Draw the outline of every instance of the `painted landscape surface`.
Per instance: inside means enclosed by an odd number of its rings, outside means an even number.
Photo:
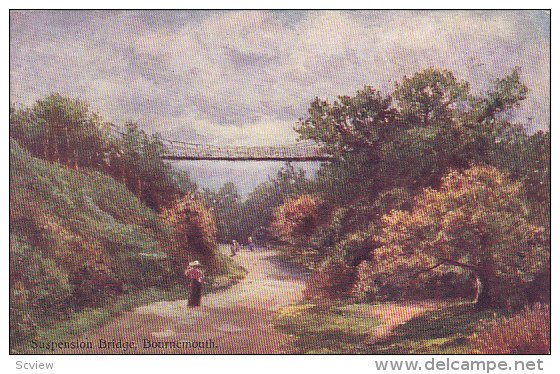
[[[550,14],[543,11],[14,11],[10,12],[10,349],[12,353],[123,354],[300,354],[498,354],[550,353]]]

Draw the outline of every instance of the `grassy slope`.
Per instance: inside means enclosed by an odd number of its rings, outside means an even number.
[[[372,345],[362,347],[362,353],[404,354],[470,354],[469,339],[483,322],[496,319],[503,312],[491,310],[479,311],[472,303],[452,303],[436,310],[427,312],[423,315],[413,318],[395,329],[388,339]]]
[[[367,339],[370,331],[381,323],[369,310],[369,305],[361,304],[322,306],[314,304],[301,304],[285,307],[279,310],[276,323],[277,328],[284,332],[297,337],[295,344],[298,353],[351,353],[359,344]]]
[[[13,331],[20,328],[23,334],[31,332],[26,324],[31,319],[35,336],[60,339],[81,333],[104,322],[119,312],[154,300],[187,298],[186,287],[180,282],[162,259],[166,247],[173,239],[172,230],[162,220],[123,185],[105,174],[91,170],[75,170],[33,157],[15,141],[10,140],[10,272],[12,283],[12,308],[21,318],[15,319]],[[75,292],[79,287],[72,281],[82,268],[94,269],[124,284],[121,295],[98,295],[88,307],[76,307]],[[208,277],[209,289],[227,286],[241,278],[244,274],[222,255],[222,274]],[[12,342],[13,347],[23,342],[21,333]],[[13,283],[19,283],[20,290]]]
[[[168,275],[163,261],[155,259],[164,257],[162,248],[172,240],[171,231],[164,222],[121,184],[110,177],[99,172],[87,170],[74,170],[35,158],[12,141],[10,145],[10,232],[13,244],[12,252],[32,252],[44,259],[53,261],[62,273],[86,268],[90,271],[103,272],[132,288],[143,288],[148,284],[154,285],[157,279]]]
[[[311,304],[302,304],[281,309],[278,316],[276,326],[283,331],[296,336],[297,353],[317,353],[390,354],[436,354],[469,353],[468,338],[474,333],[481,322],[492,320],[502,314],[498,311],[477,311],[471,303],[450,302],[433,311],[427,311],[423,314],[410,319],[396,327],[387,337],[375,343],[370,342],[373,333],[384,324],[383,312],[377,314],[376,310],[392,310],[383,304],[358,304],[331,306],[319,306]]]

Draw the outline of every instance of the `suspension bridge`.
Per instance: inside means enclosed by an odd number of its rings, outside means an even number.
[[[166,150],[162,158],[169,160],[212,160],[235,161],[290,161],[295,162],[318,161],[326,161],[330,160],[330,156],[323,152],[316,145],[302,142],[294,144],[273,146],[237,146],[231,145],[223,146],[180,142],[168,140],[164,142]]]
[[[286,145],[264,146],[253,146],[217,145],[192,143],[167,139],[161,139],[165,149],[162,158],[168,160],[201,160],[244,161],[283,161],[298,162],[321,161],[329,161],[332,157],[324,152],[314,142],[300,142]],[[126,136],[126,132],[112,124],[109,124],[111,133],[117,137]]]

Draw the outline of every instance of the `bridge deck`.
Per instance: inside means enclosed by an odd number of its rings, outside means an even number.
[[[168,160],[210,160],[233,161],[287,161],[298,162],[321,161],[329,161],[331,157],[320,150],[316,145],[303,142],[295,144],[274,146],[224,146],[193,144],[169,141],[166,145],[166,152],[161,158]]]
[[[245,146],[225,145],[203,144],[191,143],[166,139],[161,139],[165,150],[161,158],[167,160],[205,160],[228,161],[282,161],[299,162],[322,161],[330,161],[333,157],[327,154],[314,143],[309,141],[299,141],[293,144],[266,146]],[[110,130],[116,138],[128,135],[126,130],[120,129],[114,125],[110,125]]]
[[[299,162],[322,161],[327,161],[331,160],[331,156],[296,156],[292,157],[286,156],[265,156],[267,155],[259,156],[222,156],[216,155],[214,156],[210,155],[206,156],[186,155],[163,155],[161,159],[168,160],[203,160],[226,161],[280,161]]]

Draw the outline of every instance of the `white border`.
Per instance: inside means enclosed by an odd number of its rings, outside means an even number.
[[[16,361],[38,362],[55,362],[55,373],[123,373],[130,372],[141,373],[184,372],[195,373],[232,372],[252,373],[293,372],[345,373],[349,371],[364,373],[375,372],[373,361],[392,358],[401,360],[409,358],[427,362],[432,356],[152,356],[8,356],[8,285],[2,289],[3,306],[1,310],[4,327],[0,344],[0,351],[4,358],[2,367],[8,372],[31,372],[27,370],[16,370]],[[157,2],[141,1],[68,1],[43,2],[45,1],[7,1],[0,22],[0,30],[4,44],[2,63],[2,117],[5,121],[2,131],[2,141],[5,147],[0,147],[1,195],[0,235],[5,246],[3,265],[5,283],[9,272],[8,255],[9,226],[8,205],[9,154],[8,149],[8,105],[9,101],[8,86],[9,68],[8,49],[9,43],[8,8],[106,8],[115,9],[138,8],[168,8],[217,9],[240,8],[288,9],[341,8],[347,9],[375,7],[381,9],[426,8],[462,9],[467,5],[473,9],[516,8],[549,9],[559,2],[549,1],[512,1],[504,2],[475,0],[467,3],[442,1],[395,1],[379,3],[349,0],[344,2],[327,0],[303,1],[284,0],[280,1],[240,1],[232,2],[209,0],[202,2],[186,2],[163,0]],[[553,356],[452,356],[456,360],[489,359],[504,360],[512,364],[515,360],[543,358],[545,372],[558,372],[560,365],[559,327],[553,316],[552,347]],[[553,162],[552,177],[552,190],[557,186],[558,176],[556,165],[560,162],[557,131],[552,131],[552,158]],[[553,218],[552,227],[553,268],[557,257],[557,233],[560,228],[555,220],[559,208],[557,200],[552,197]],[[558,48],[560,37],[552,17],[552,67],[558,66]],[[560,106],[556,96],[552,93],[551,119],[560,118]],[[557,311],[558,291],[555,285],[552,296],[552,312]],[[556,68],[552,73],[552,87],[558,87]],[[560,275],[553,272],[552,284],[560,285]],[[557,15],[553,8],[552,15]]]

